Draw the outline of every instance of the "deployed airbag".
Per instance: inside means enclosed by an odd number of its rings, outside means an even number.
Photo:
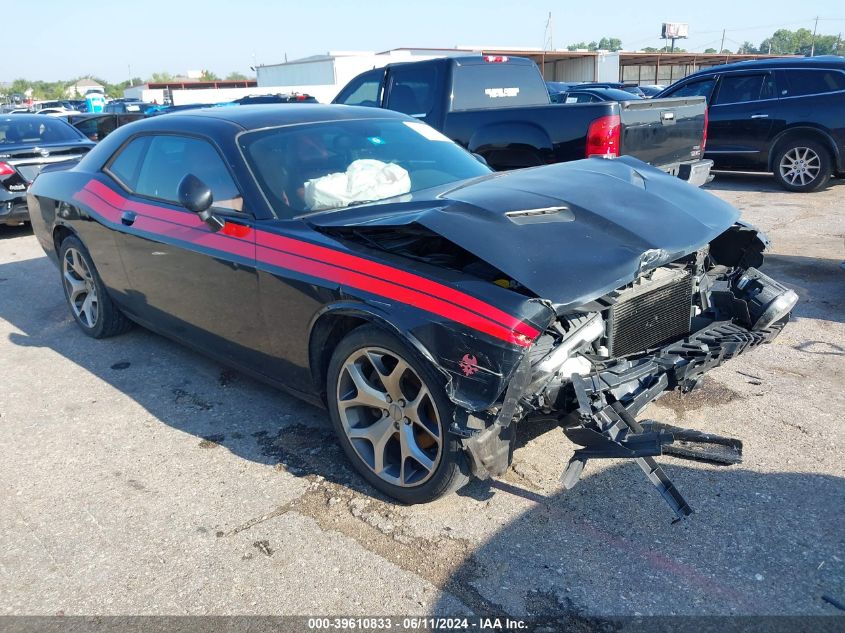
[[[351,163],[345,172],[339,172],[306,181],[304,187],[304,195],[306,206],[311,210],[320,210],[347,206],[351,203],[379,200],[410,192],[411,182],[407,170],[395,164],[372,159],[360,159]]]

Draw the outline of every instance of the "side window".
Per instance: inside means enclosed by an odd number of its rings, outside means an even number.
[[[199,139],[173,135],[150,136],[150,142],[139,171],[136,186],[132,188],[136,193],[178,204],[178,185],[187,174],[193,174],[211,188],[214,200],[213,207],[241,211],[243,203],[242,198],[228,170],[219,154],[210,143]]]
[[[737,75],[727,75],[722,77],[715,101],[715,105],[750,102],[772,97],[771,83],[767,80],[770,75],[762,74],[739,74]]]
[[[715,78],[710,77],[705,79],[690,82],[668,93],[665,97],[688,97],[703,96],[709,98],[715,83]]]
[[[142,160],[146,149],[149,143],[149,137],[139,137],[132,140],[120,150],[116,157],[112,159],[108,166],[106,171],[120,182],[125,188],[135,191]],[[84,122],[86,124],[92,124],[96,125],[96,121],[89,120]],[[96,127],[94,132],[96,135]]]
[[[834,70],[810,69],[795,70],[780,70],[781,96],[799,96],[826,93],[845,90],[845,73]]]
[[[393,72],[387,104],[387,108],[410,115],[420,115],[424,117],[430,113],[434,105],[434,88],[436,84],[436,68],[432,65],[425,65],[421,67],[400,69]]]
[[[340,104],[373,107],[379,107],[379,95],[381,83],[383,76],[383,69],[375,72],[365,74],[356,79],[339,94],[335,101]]]

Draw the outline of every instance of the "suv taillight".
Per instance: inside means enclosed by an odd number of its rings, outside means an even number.
[[[705,105],[704,121],[704,125],[701,146],[701,156],[703,157],[705,150],[706,146],[708,129],[709,121],[709,108]]]
[[[587,135],[586,148],[586,157],[598,157],[613,158],[618,156],[620,151],[621,121],[619,115],[608,115],[597,118],[590,124]]]
[[[0,162],[0,176],[8,176],[16,173],[14,168],[9,164],[4,162]]]

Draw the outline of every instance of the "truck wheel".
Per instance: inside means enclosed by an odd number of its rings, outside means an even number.
[[[343,449],[357,471],[378,490],[402,502],[410,504],[429,502],[459,488],[469,480],[466,462],[459,439],[447,431],[455,407],[446,396],[443,382],[434,369],[417,360],[412,350],[396,337],[379,328],[368,325],[353,330],[338,345],[329,363],[327,381],[328,407],[333,424]]]
[[[782,187],[790,191],[801,192],[811,192],[822,188],[828,181],[831,176],[831,160],[829,151],[820,143],[810,140],[796,140],[786,142],[778,150],[774,158],[774,174],[776,179]]]
[[[59,251],[60,270],[67,303],[76,322],[85,334],[94,338],[105,338],[125,332],[131,327],[131,323],[111,300],[87,250],[80,240],[72,235],[62,241]]]

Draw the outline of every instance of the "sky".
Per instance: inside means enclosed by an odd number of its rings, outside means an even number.
[[[548,15],[552,13],[553,46],[560,49],[573,42],[597,40],[604,36],[621,38],[625,50],[664,45],[659,37],[661,22],[689,22],[690,38],[677,44],[690,51],[702,51],[708,47],[719,48],[723,28],[727,29],[725,47],[736,50],[745,39],[757,44],[778,28],[813,28],[814,17],[819,16],[819,34],[845,33],[845,4],[840,0],[765,0],[654,1],[650,0],[569,0],[565,2],[526,0],[381,0],[334,1],[330,0],[261,1],[187,0],[87,0],[82,3],[64,0],[2,0],[7,54],[0,60],[0,82],[22,77],[52,81],[91,75],[115,82],[163,71],[178,75],[190,70],[208,69],[223,77],[234,70],[251,75],[250,66],[275,63],[334,50],[384,50],[401,47],[542,47]]]

